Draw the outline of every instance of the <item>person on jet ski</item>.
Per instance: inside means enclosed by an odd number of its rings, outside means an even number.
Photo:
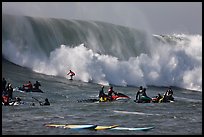
[[[99,98],[106,96],[105,95],[104,90],[104,86],[101,86],[101,90],[99,92]]]
[[[138,103],[149,103],[151,100],[151,98],[147,96],[146,92],[146,88],[143,88],[141,85],[136,95],[136,100],[134,100]]]
[[[173,90],[169,87],[168,89],[164,94],[162,99],[160,99],[160,102],[167,102],[174,101],[173,92]]]
[[[174,101],[173,92],[173,91],[170,86],[169,89],[167,91],[167,100],[171,100]]]
[[[25,88],[26,86],[28,90],[31,90],[33,87],[31,82],[30,80],[27,84],[23,84],[23,89],[27,89]]]
[[[5,78],[3,76],[2,81],[2,92],[5,91],[6,91],[6,86],[7,82]]]
[[[117,95],[117,92],[114,91],[112,86],[110,86],[110,88],[108,90],[108,94],[109,100],[112,100],[112,94],[115,93],[113,94]]]
[[[141,102],[140,99],[140,95],[141,95],[143,91],[143,87],[141,85],[140,87],[136,94],[135,101],[137,102]],[[138,99],[138,97],[139,97],[139,98]]]
[[[34,86],[34,89],[40,89],[38,88],[42,85],[37,81],[36,82],[33,86]]]
[[[102,102],[107,100],[107,96],[104,92],[104,86],[101,86],[101,90],[99,92],[99,101],[103,101]]]

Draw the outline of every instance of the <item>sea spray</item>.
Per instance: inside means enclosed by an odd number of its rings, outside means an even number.
[[[80,80],[86,82],[92,82],[107,85],[112,84],[124,86],[139,86],[141,85],[146,86],[150,85],[157,86],[175,86],[183,88],[202,91],[202,36],[200,35],[177,34],[165,35],[153,35],[149,38],[149,34],[133,29],[107,23],[88,21],[54,19],[25,17],[18,17],[3,15],[2,28],[2,56],[8,60],[23,67],[29,68],[36,72],[51,75],[59,76],[68,78],[67,73],[70,69],[76,72],[75,80]]]
[[[137,57],[131,57],[128,61],[120,60],[117,58],[112,56],[95,53],[92,50],[85,47],[83,43],[77,47],[72,48],[63,44],[59,49],[54,50],[51,54],[48,62],[43,63],[39,65],[36,64],[33,70],[37,72],[42,73],[49,75],[55,75],[65,77],[69,69],[75,70],[76,74],[75,79],[80,80],[86,82],[92,82],[106,85],[113,84],[123,86],[138,86],[142,85],[145,86],[149,85],[162,86],[174,86],[196,90],[201,90],[202,86],[202,78],[198,75],[202,74],[201,60],[197,60],[188,55],[182,47],[178,49],[180,47],[174,48],[166,48],[165,53],[161,51],[156,54],[152,56],[146,54],[142,54]]]

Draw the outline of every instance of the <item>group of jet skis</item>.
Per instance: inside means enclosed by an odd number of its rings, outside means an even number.
[[[161,103],[170,102],[174,102],[173,92],[171,88],[169,86],[169,89],[165,92],[163,96],[159,93],[158,95],[151,98],[147,96],[146,92],[146,88],[143,88],[141,85],[140,87],[136,94],[134,102],[139,103]],[[92,99],[78,100],[78,102],[103,102],[120,101],[127,101],[131,98],[130,97],[122,93],[116,92],[114,91],[112,86],[108,89],[108,93],[106,95],[104,92],[104,86],[101,86],[101,88],[98,95],[99,99]]]
[[[14,89],[13,88],[11,83],[8,83],[7,82],[4,77],[2,80],[2,105],[7,106],[17,106],[15,105],[27,104],[23,101],[22,101],[20,97],[15,97],[14,99],[13,95],[13,91],[18,92],[25,92],[23,93],[30,92],[37,92],[42,93],[44,92],[40,89],[38,88],[42,85],[37,81],[33,86],[32,83],[30,81],[26,84],[22,84],[24,85],[22,87],[18,87]],[[35,99],[41,106],[46,105],[50,105],[50,104],[47,98],[45,98],[45,102],[41,101],[40,101],[37,99],[33,97],[31,98]],[[36,104],[34,103],[30,103],[32,104],[28,104],[33,106]],[[7,84],[7,87],[6,85]]]
[[[173,102],[174,100],[173,93],[173,89],[172,91],[171,87],[168,88],[166,92],[165,92],[163,96],[159,93],[158,94],[158,95],[151,98],[147,96],[146,92],[146,88],[143,88],[141,85],[140,88],[138,91],[136,95],[136,99],[134,101],[138,103],[152,103],[150,102],[156,103],[160,103],[164,102],[162,103],[169,102]]]
[[[159,96],[155,96],[151,98],[147,96],[146,92],[146,88],[144,88],[141,86],[140,85],[139,89],[136,94],[134,102],[139,103],[159,103],[168,102],[172,102],[174,101],[173,92],[171,88],[169,86],[169,89],[165,92],[163,96],[160,94],[157,95]],[[102,102],[121,101],[126,101],[130,99],[130,97],[124,94],[117,92],[114,91],[112,85],[108,90],[108,94],[105,94],[104,91],[104,86],[101,86],[101,88],[99,92],[98,98],[96,99],[81,100],[79,101],[78,99],[78,102]],[[34,88],[32,88],[32,85],[30,81],[29,80],[28,84],[24,84],[23,87],[19,87],[16,89],[14,89],[12,88],[10,83],[8,83],[8,90],[6,87],[5,91],[10,91],[9,88],[10,87],[12,91],[29,92],[39,92],[43,93],[43,91],[39,89],[40,84],[37,80],[35,84],[34,83]],[[2,93],[2,104],[6,105],[7,104],[9,105],[9,98],[13,99],[12,98],[12,94],[11,92],[11,97],[4,95],[4,90]],[[19,102],[22,100],[18,97],[14,99],[16,100],[11,102],[17,102],[19,105]],[[45,100],[45,104],[50,104],[47,98]],[[43,103],[34,98],[36,100],[41,104]],[[30,87],[31,88],[26,88],[26,87]],[[7,101],[8,103],[6,103]],[[12,103],[11,105],[13,105]]]

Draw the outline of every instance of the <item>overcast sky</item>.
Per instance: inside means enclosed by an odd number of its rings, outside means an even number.
[[[146,30],[154,34],[170,34],[174,33],[197,34],[202,34],[202,2],[140,2],[48,2],[2,2],[2,12],[12,14],[20,14],[32,16],[51,17],[69,19],[94,20],[107,22]]]

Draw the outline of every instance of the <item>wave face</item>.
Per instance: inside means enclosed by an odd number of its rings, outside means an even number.
[[[138,86],[142,85],[145,87],[149,85],[160,86],[174,86],[187,89],[202,91],[202,36],[198,35],[175,34],[171,35],[150,35],[143,31],[103,22],[86,21],[76,20],[69,20],[49,18],[38,18],[24,16],[2,15],[2,56],[8,60],[23,67],[29,68],[36,72],[42,73],[48,75],[59,76],[69,78],[66,74],[71,69],[76,72],[76,76],[73,78],[86,82],[90,82],[107,85],[111,84],[125,86]]]

